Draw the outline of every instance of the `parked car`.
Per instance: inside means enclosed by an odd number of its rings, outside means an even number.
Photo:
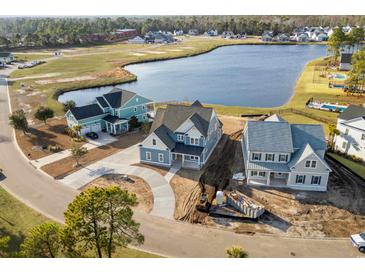
[[[86,137],[87,137],[93,140],[98,139],[98,137],[99,137],[97,133],[93,132],[88,132],[87,134],[86,132]]]
[[[360,252],[365,252],[365,232],[362,233],[351,235],[351,239],[352,243],[355,247],[357,247]]]

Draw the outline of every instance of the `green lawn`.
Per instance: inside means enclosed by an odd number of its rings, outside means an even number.
[[[9,257],[13,251],[15,252],[19,251],[19,247],[29,230],[38,225],[48,220],[48,219],[27,206],[16,199],[0,187],[0,236],[10,236],[11,238],[9,249]],[[118,249],[113,257],[126,258],[156,258],[160,256],[130,248],[124,248],[122,249]]]
[[[355,162],[337,154],[333,153],[327,153],[342,164],[346,167],[351,170],[358,175],[364,179],[365,179],[365,165]]]

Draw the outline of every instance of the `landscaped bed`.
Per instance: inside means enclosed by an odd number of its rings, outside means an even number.
[[[59,119],[55,118],[47,121],[47,125],[41,124],[36,125],[38,126],[31,126],[29,130],[29,134],[25,135],[20,131],[16,131],[16,135],[17,141],[19,146],[27,157],[31,160],[38,159],[49,155],[53,153],[49,150],[49,146],[58,146],[62,150],[69,149],[71,146],[71,138],[64,132],[67,127],[66,120],[63,118]]]
[[[53,177],[57,179],[61,179],[66,176],[97,161],[120,151],[138,143],[142,141],[145,136],[140,132],[132,133],[125,135],[118,136],[118,141],[92,149],[84,156],[80,159],[80,166],[75,166],[75,159],[71,156],[65,158],[47,165],[43,166],[41,169]]]

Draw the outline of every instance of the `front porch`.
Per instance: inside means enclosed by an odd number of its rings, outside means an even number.
[[[197,170],[201,169],[202,163],[202,153],[204,148],[203,147],[195,146],[191,146],[185,145],[181,143],[177,143],[171,153],[172,161],[174,163],[181,162],[181,166],[184,168],[191,169],[197,169]]]
[[[113,135],[117,135],[125,133],[129,131],[129,127],[128,120],[124,119],[122,119],[116,116],[109,115],[105,117],[104,116],[103,120],[105,124],[105,131]]]
[[[268,171],[266,173],[266,177],[261,178],[257,177],[248,177],[247,181],[248,183],[249,184],[261,186],[265,186],[278,187],[278,188],[283,187],[287,187],[288,180],[289,176],[289,173],[274,172]]]

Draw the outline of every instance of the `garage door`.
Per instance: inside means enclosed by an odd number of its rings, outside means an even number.
[[[85,135],[87,133],[91,131],[91,126],[83,126],[81,129],[81,135]]]
[[[99,124],[95,124],[91,125],[91,131],[96,132],[100,132],[101,130],[101,125]]]

